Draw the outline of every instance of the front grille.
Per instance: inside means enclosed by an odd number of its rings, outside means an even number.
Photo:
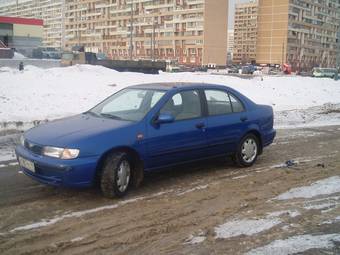
[[[33,143],[26,140],[25,139],[24,146],[24,147],[35,154],[40,155],[42,155],[43,147],[39,145]]]

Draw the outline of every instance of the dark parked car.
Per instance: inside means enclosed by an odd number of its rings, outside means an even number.
[[[189,84],[165,83],[133,86],[117,92],[87,112],[71,117],[41,125],[25,132],[15,151],[23,173],[44,184],[78,187],[85,187],[93,185],[99,181],[103,194],[108,197],[123,196],[132,184],[138,186],[142,180],[144,172],[178,164],[215,157],[231,155],[239,166],[246,167],[253,165],[257,158],[262,152],[264,147],[272,143],[276,133],[273,127],[273,107],[256,104],[238,92],[225,86],[201,84]]]
[[[242,69],[242,74],[250,74],[252,75],[256,70],[256,69],[253,65],[249,65],[247,66],[243,66]]]

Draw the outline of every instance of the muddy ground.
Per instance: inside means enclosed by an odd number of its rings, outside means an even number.
[[[236,168],[229,159],[212,160],[170,169],[147,175],[143,186],[136,190],[131,190],[126,198],[110,200],[103,198],[97,189],[77,190],[58,189],[41,185],[33,181],[20,172],[17,166],[0,167],[0,254],[165,254],[243,254],[251,250],[268,244],[275,240],[306,234],[319,235],[340,233],[340,221],[334,219],[340,216],[340,193],[308,199],[275,200],[274,198],[292,188],[308,185],[316,181],[333,176],[340,176],[340,127],[334,126],[321,128],[280,130],[274,144],[265,150],[253,167],[245,169]],[[272,227],[254,234],[245,233],[227,238],[217,238],[216,227],[229,221],[244,219],[268,219],[268,214],[282,211],[299,212],[292,216],[287,212],[273,219],[279,222]],[[310,249],[299,254],[340,254],[340,242],[336,242],[332,248]],[[294,160],[296,164],[288,168],[283,165],[288,160]],[[308,205],[314,205],[314,209],[307,209]],[[327,201],[328,207],[322,206]]]

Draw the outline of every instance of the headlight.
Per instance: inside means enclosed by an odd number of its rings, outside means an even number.
[[[24,135],[21,135],[20,138],[20,145],[24,146],[25,144],[25,140]]]
[[[53,147],[47,146],[43,148],[43,152],[42,154],[46,156],[63,159],[73,159],[78,157],[80,151],[77,149],[72,149]]]

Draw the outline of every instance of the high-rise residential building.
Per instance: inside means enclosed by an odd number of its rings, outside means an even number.
[[[5,16],[27,18],[42,19],[44,24],[43,25],[43,40],[42,42],[44,46],[60,48],[62,47],[63,15],[63,2],[66,0],[2,0],[0,3],[0,16]]]
[[[227,37],[228,35],[227,42],[227,63],[229,64],[231,61],[232,63],[233,57],[234,39],[234,30],[232,29],[228,29],[228,32]]]
[[[240,4],[236,4],[235,9],[234,34],[234,39],[233,62],[238,63],[249,63],[256,60],[256,51],[257,29],[258,7],[258,1],[249,1],[251,2]]]
[[[66,4],[65,17],[65,35],[66,47],[70,48],[76,45],[83,45],[88,50],[94,52],[102,52],[114,59],[163,59],[175,61],[181,64],[196,65],[206,65],[211,64],[223,67],[226,63],[227,41],[227,24],[228,0],[67,0]]]
[[[257,45],[257,63],[266,64],[279,64],[288,63],[292,65],[295,70],[303,69],[308,70],[316,66],[327,67],[335,67],[337,58],[339,54],[339,40],[338,36],[340,25],[340,4],[339,0],[282,0],[278,1],[272,0],[259,0],[258,36]]]

